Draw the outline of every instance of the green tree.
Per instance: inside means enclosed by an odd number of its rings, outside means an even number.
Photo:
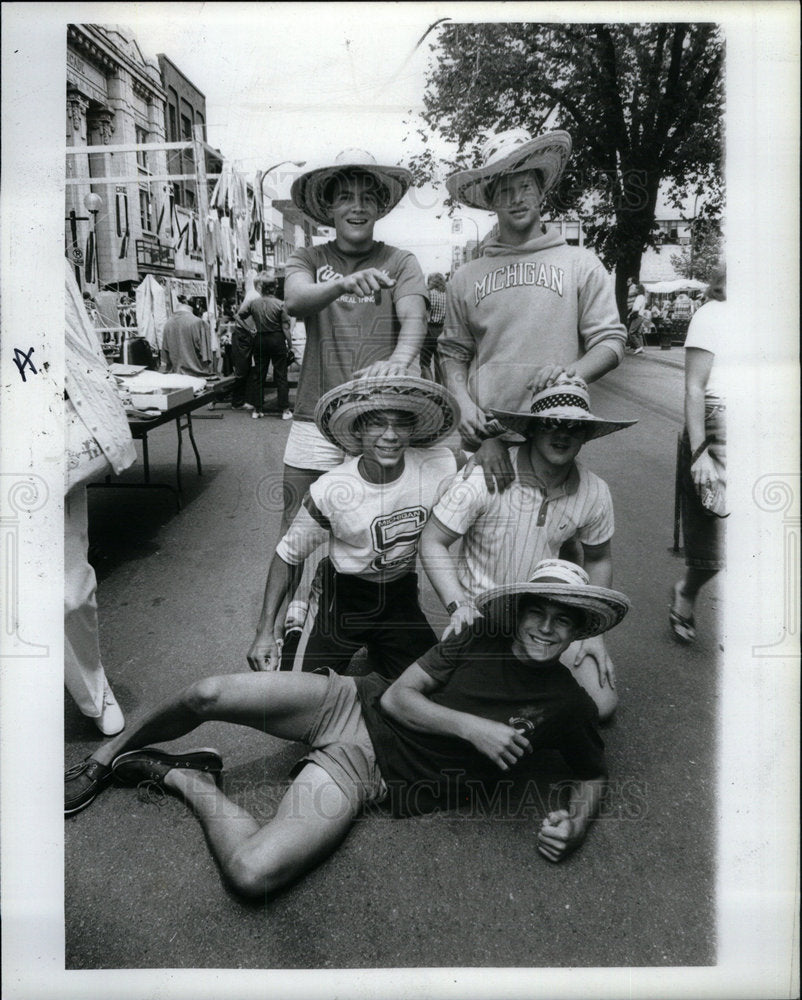
[[[672,266],[682,277],[695,279],[705,282],[709,281],[721,256],[723,240],[720,227],[716,221],[702,218],[691,221],[692,236],[690,245],[670,257]]]
[[[424,96],[423,127],[416,130],[425,144],[433,131],[458,146],[459,154],[448,168],[478,164],[480,143],[487,132],[523,126],[535,135],[544,128],[565,128],[573,136],[574,152],[569,169],[550,199],[553,212],[576,211],[583,222],[588,242],[615,273],[617,303],[624,316],[627,278],[638,278],[643,250],[656,242],[655,209],[661,183],[677,206],[688,194],[705,193],[705,212],[714,218],[722,208],[723,38],[715,24],[549,24],[509,23],[505,24],[450,24],[440,27]],[[435,177],[442,166],[428,147],[411,162],[418,182]]]

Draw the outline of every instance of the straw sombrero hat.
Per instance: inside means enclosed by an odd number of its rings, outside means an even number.
[[[459,407],[451,393],[439,384],[413,376],[369,377],[350,381],[329,391],[320,398],[314,412],[314,420],[321,433],[331,442],[351,455],[359,455],[362,450],[361,440],[355,432],[355,423],[360,416],[370,412],[389,409],[407,412],[415,416],[410,442],[411,447],[427,447],[445,438],[459,423]]]
[[[573,376],[560,376],[555,384],[533,394],[531,406],[527,411],[490,410],[493,416],[505,427],[526,437],[542,420],[561,420],[579,422],[588,426],[587,440],[604,436],[634,424],[638,420],[608,420],[591,414],[589,394],[586,383],[580,378]]]
[[[452,198],[470,207],[491,211],[486,192],[486,182],[499,176],[530,170],[538,170],[541,176],[541,199],[558,183],[571,154],[572,144],[570,135],[564,131],[550,131],[534,138],[525,129],[517,128],[489,136],[481,148],[482,166],[458,171],[446,178],[446,186]]]
[[[334,177],[350,170],[358,170],[375,180],[377,193],[381,195],[379,199],[379,218],[385,216],[397,205],[411,184],[412,178],[410,171],[398,166],[379,165],[370,153],[360,149],[350,148],[339,153],[333,161],[329,159],[311,166],[296,178],[291,187],[291,200],[302,212],[322,225],[330,226],[334,224],[330,212],[330,205],[323,195],[327,183]]]
[[[484,591],[477,596],[474,603],[485,619],[488,627],[507,632],[514,628],[518,598],[522,595],[537,595],[580,610],[586,619],[575,635],[575,639],[584,639],[606,632],[622,620],[631,606],[628,598],[618,591],[589,584],[587,573],[576,564],[560,559],[547,559],[538,563],[529,582],[504,585]]]

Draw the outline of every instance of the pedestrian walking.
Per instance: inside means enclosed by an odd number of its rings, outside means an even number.
[[[726,468],[726,393],[722,376],[728,350],[726,340],[731,332],[731,321],[726,300],[726,270],[722,264],[717,270],[707,291],[707,302],[693,315],[685,343],[685,423],[680,452],[680,463],[683,539],[686,569],[684,577],[673,585],[669,613],[670,626],[676,638],[685,643],[692,643],[697,639],[695,604],[699,590],[725,566]]]
[[[275,278],[265,275],[259,275],[254,283],[259,296],[244,303],[237,312],[241,319],[252,318],[257,336],[252,341],[252,352],[257,388],[256,392],[257,404],[251,415],[256,418],[264,417],[264,384],[268,369],[272,364],[273,376],[277,392],[277,407],[282,419],[288,420],[293,417],[289,405],[289,386],[287,372],[292,347],[290,318],[282,302],[275,295],[277,284]]]
[[[647,300],[645,290],[642,284],[638,283],[635,287],[636,294],[628,319],[628,333],[626,346],[629,353],[635,355],[644,354],[644,327],[646,322],[647,308]]]

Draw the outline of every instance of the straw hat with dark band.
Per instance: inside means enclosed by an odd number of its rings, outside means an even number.
[[[395,410],[410,413],[415,417],[410,440],[410,447],[427,447],[445,438],[459,423],[459,407],[453,396],[439,384],[413,376],[363,378],[350,381],[324,394],[316,406],[314,417],[317,427],[328,440],[351,455],[359,455],[363,449],[361,439],[356,432],[356,422],[365,414],[382,410]]]
[[[503,426],[524,436],[530,435],[534,429],[545,420],[560,420],[577,422],[587,426],[587,440],[604,436],[634,424],[638,420],[609,420],[595,416],[590,412],[590,400],[586,383],[578,377],[560,376],[555,384],[534,394],[528,411],[489,410]]]
[[[489,627],[508,631],[515,627],[515,616],[519,598],[523,595],[539,596],[580,611],[585,619],[574,639],[583,639],[604,633],[619,623],[630,609],[630,601],[623,593],[589,584],[586,572],[574,563],[558,559],[550,559],[539,562],[530,581],[525,583],[505,585],[487,590],[478,595],[474,603],[482,613]]]
[[[570,135],[564,131],[552,131],[533,138],[526,130],[518,128],[489,136],[481,148],[482,166],[475,168],[458,171],[446,178],[446,186],[452,198],[468,206],[485,210],[492,210],[487,191],[488,182],[505,175],[531,170],[538,170],[541,180],[541,199],[557,184],[568,162],[572,147]]]
[[[379,204],[379,218],[388,214],[400,201],[411,184],[412,176],[408,170],[398,166],[379,165],[371,154],[363,150],[350,148],[343,151],[332,161],[321,162],[304,171],[293,183],[291,189],[291,200],[302,212],[322,225],[333,226],[329,200],[324,195],[329,181],[336,177],[353,171],[366,175],[375,183]]]

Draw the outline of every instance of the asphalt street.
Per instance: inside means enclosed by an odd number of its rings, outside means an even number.
[[[444,814],[397,821],[376,811],[357,822],[339,852],[300,882],[263,904],[243,903],[228,890],[207,850],[200,826],[181,801],[146,802],[132,789],[110,787],[92,806],[65,822],[67,969],[168,968],[246,969],[436,967],[566,967],[701,966],[715,963],[715,844],[714,811],[719,588],[704,591],[697,608],[699,642],[693,650],[677,645],[667,627],[668,588],[682,572],[682,559],[672,551],[676,440],[682,421],[682,351],[633,356],[591,389],[594,410],[604,416],[640,419],[637,426],[587,445],[581,458],[609,482],[616,508],[615,585],[632,597],[633,612],[609,637],[618,677],[620,708],[605,732],[612,786],[608,806],[580,851],[555,867],[534,849],[541,810],[521,810],[497,817]],[[102,648],[108,676],[127,716],[206,675],[247,670],[245,655],[254,631],[268,558],[279,527],[281,458],[289,424],[223,409],[192,420],[204,467],[198,478],[188,448],[184,452],[184,506],[180,513],[167,490],[90,489],[91,558],[98,572]],[[274,810],[289,769],[303,749],[245,728],[210,723],[171,747],[216,746],[225,759],[224,788],[264,819]],[[65,696],[65,762],[74,763],[98,746],[98,733]],[[167,425],[150,436],[153,481],[173,481],[176,434]],[[428,587],[423,602],[435,625],[445,619]],[[143,472],[139,461],[121,479],[134,483]],[[545,761],[541,787],[546,799],[551,761]]]

